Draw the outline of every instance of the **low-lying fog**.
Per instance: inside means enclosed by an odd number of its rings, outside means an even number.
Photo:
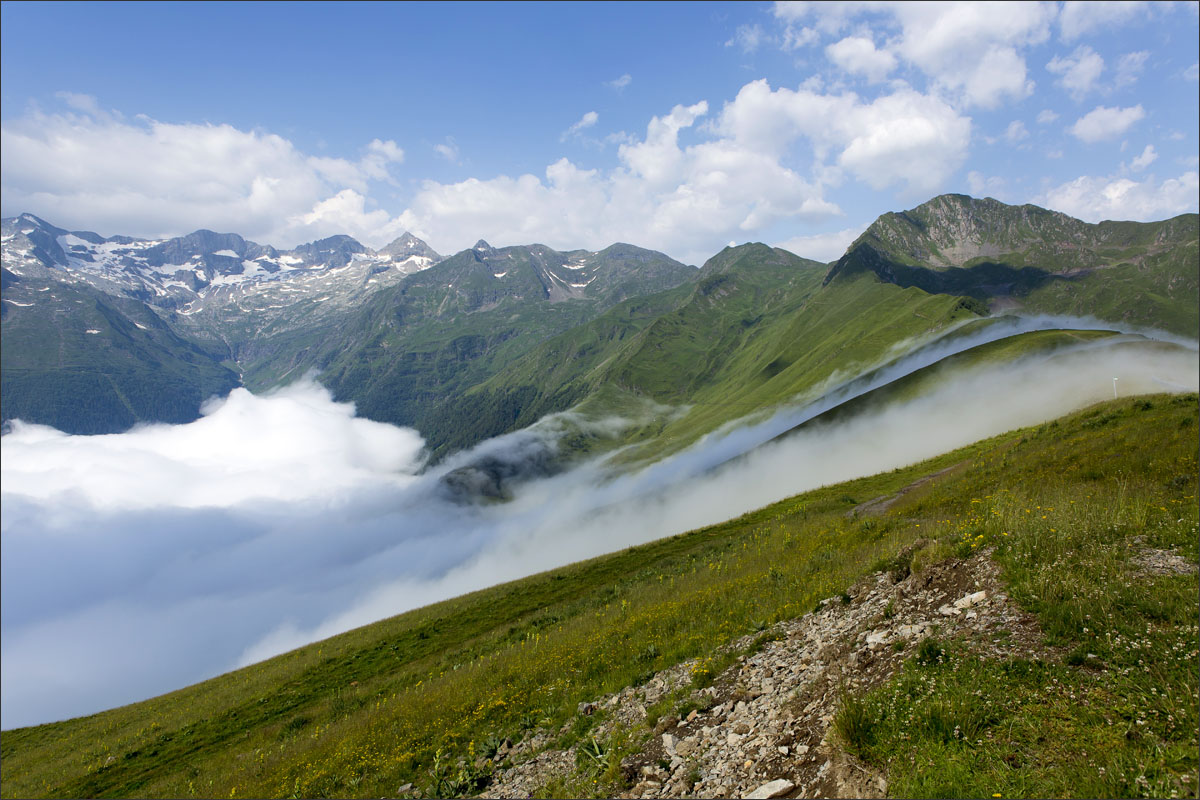
[[[722,520],[807,489],[902,466],[1007,430],[1047,420],[1112,395],[1115,376],[1121,394],[1196,390],[1200,385],[1195,348],[1116,337],[1000,367],[959,373],[928,395],[831,426],[805,430],[715,469],[711,468],[811,414],[790,410],[757,426],[712,435],[667,461],[633,474],[612,477],[598,460],[553,477],[517,484],[513,501],[502,504],[455,503],[439,482],[446,471],[471,461],[469,453],[422,473],[422,441],[416,432],[354,417],[352,405],[335,403],[325,389],[308,381],[261,397],[240,389],[206,406],[204,416],[191,424],[146,426],[117,436],[69,436],[45,427],[20,425],[1,439],[3,479],[0,518],[0,706],[3,729],[85,714],[149,697],[411,608],[541,570]],[[474,451],[518,459],[554,447],[554,425],[544,425],[484,443]],[[930,349],[892,370],[899,374],[929,362]]]

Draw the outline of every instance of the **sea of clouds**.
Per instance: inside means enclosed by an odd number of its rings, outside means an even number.
[[[71,436],[45,427],[18,423],[3,437],[0,518],[0,724],[4,729],[85,714],[159,694],[381,618],[475,589],[728,518],[807,489],[902,466],[1011,429],[1044,421],[1111,396],[1116,376],[1121,394],[1197,390],[1200,384],[1195,344],[1116,336],[997,367],[959,370],[917,400],[868,411],[836,425],[815,425],[778,440],[771,438],[838,402],[986,339],[1064,321],[1013,322],[923,347],[869,378],[757,423],[714,432],[680,454],[634,472],[614,472],[599,458],[554,475],[517,482],[507,503],[471,503],[445,490],[444,475],[485,455],[519,462],[553,453],[563,426],[549,422],[490,441],[428,469],[422,439],[416,431],[362,419],[311,379],[262,396],[240,389],[206,404],[200,419],[185,425],[150,425],[112,436]]]

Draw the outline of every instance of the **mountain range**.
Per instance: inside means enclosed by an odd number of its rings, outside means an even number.
[[[494,248],[486,242],[445,258],[408,233],[377,252],[344,235],[282,251],[229,234],[201,230],[175,239],[147,240],[61,229],[28,213],[3,221],[2,418],[48,424],[73,433],[116,432],[139,422],[194,420],[204,400],[241,384],[257,392],[312,374],[365,417],[418,428],[436,458],[568,408],[595,416],[618,414],[632,422],[620,439],[653,454],[681,447],[734,418],[770,408],[887,358],[896,345],[995,314],[1015,312],[1084,315],[1127,327],[1153,327],[1193,339],[1199,334],[1197,214],[1151,223],[1115,222],[1089,224],[1052,210],[945,194],[910,210],[882,215],[831,265],[756,243],[727,248],[696,269],[651,250],[620,243],[599,251],[558,251],[540,244]]]

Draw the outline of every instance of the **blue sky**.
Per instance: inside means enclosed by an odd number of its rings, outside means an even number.
[[[485,238],[497,246],[538,241],[563,250],[628,241],[698,264],[729,242],[765,241],[820,260],[833,259],[875,217],[949,191],[1049,206],[1084,219],[1158,219],[1197,209],[1197,3],[1012,3],[318,4],[3,4],[0,37],[3,215],[31,211],[61,226],[158,238],[211,227],[282,247],[346,232],[376,248],[408,229],[445,253]]]

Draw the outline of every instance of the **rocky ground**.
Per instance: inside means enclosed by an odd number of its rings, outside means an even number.
[[[964,560],[953,559],[926,568],[917,574],[876,573],[848,590],[845,596],[826,599],[817,610],[732,643],[726,652],[745,650],[760,636],[768,640],[757,650],[741,656],[708,687],[685,693],[698,662],[689,661],[658,673],[646,683],[580,706],[580,714],[600,713],[604,719],[592,732],[601,743],[616,729],[632,732],[637,747],[621,761],[621,770],[632,787],[622,798],[697,797],[880,797],[886,795],[886,781],[857,763],[838,746],[831,725],[842,691],[859,692],[889,679],[923,639],[960,640],[979,658],[1036,657],[1053,659],[1060,655],[1047,650],[1034,618],[1010,602],[988,551]],[[514,765],[497,771],[484,797],[527,797],[554,778],[569,775],[586,756],[577,752],[590,738],[562,751],[549,746],[564,730],[539,733],[499,753]],[[665,716],[650,728],[646,710],[672,691],[680,695],[679,704],[692,707],[684,717]]]

